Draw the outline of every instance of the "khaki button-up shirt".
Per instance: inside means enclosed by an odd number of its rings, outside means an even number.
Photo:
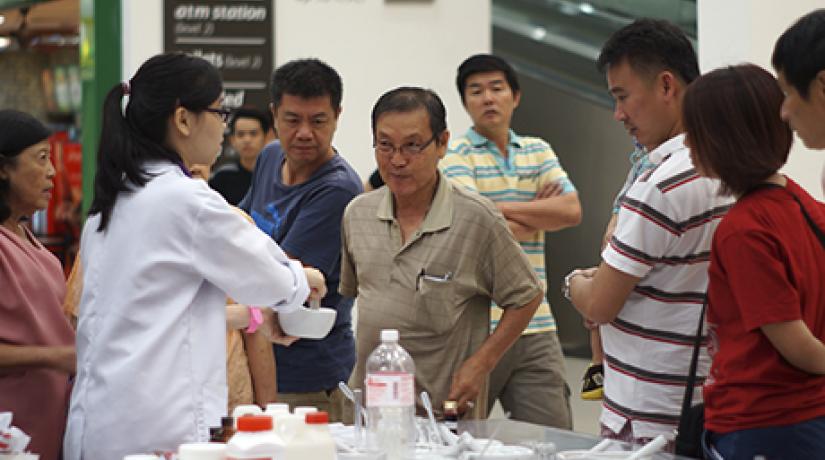
[[[411,354],[416,366],[416,392],[427,391],[437,409],[448,396],[454,372],[477,350],[489,334],[490,308],[491,299],[504,308],[522,307],[542,293],[540,283],[524,253],[509,231],[506,222],[492,203],[479,195],[455,188],[441,175],[431,207],[418,231],[402,244],[401,229],[394,215],[393,197],[387,187],[359,196],[351,202],[344,214],[342,236],[342,264],[339,290],[344,296],[357,297],[358,317],[356,333],[358,358],[351,382],[355,388],[364,388],[366,358],[378,344],[381,329],[394,328],[400,330],[400,344]],[[474,416],[486,416],[486,394],[481,394],[476,402]]]

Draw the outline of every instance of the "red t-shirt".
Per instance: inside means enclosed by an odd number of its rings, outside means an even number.
[[[816,201],[789,178],[786,188],[766,188],[749,193],[738,201],[719,225],[713,239],[709,277],[707,318],[711,340],[710,351],[713,359],[710,374],[704,389],[706,428],[719,434],[745,429],[793,424],[825,415],[825,377],[807,373],[793,366],[784,359],[760,330],[763,325],[801,319],[818,339],[825,341],[825,251],[789,192],[800,199],[818,227],[825,231],[825,204]]]

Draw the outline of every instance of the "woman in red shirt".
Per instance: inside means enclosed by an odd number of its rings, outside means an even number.
[[[0,110],[0,412],[10,411],[13,415],[12,423],[31,436],[30,451],[40,455],[42,460],[55,460],[59,458],[66,421],[69,392],[69,378],[75,371],[74,333],[62,312],[65,282],[61,265],[57,258],[44,248],[23,224],[36,210],[47,208],[55,172],[50,157],[49,131],[39,121],[27,114],[12,110]]]
[[[790,129],[779,117],[783,95],[774,77],[755,65],[747,64],[715,70],[695,81],[685,93],[684,121],[693,162],[700,175],[721,179],[723,192],[739,197],[737,202],[721,222],[713,238],[709,276],[707,317],[713,363],[704,390],[705,412],[705,453],[709,458],[748,459],[761,455],[769,459],[825,458],[825,266],[825,242],[821,242],[813,226],[825,230],[825,207],[789,178],[777,172],[787,159],[793,137]]]

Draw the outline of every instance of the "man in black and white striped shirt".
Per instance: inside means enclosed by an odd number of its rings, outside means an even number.
[[[574,304],[587,320],[600,325],[605,356],[604,406],[600,420],[603,436],[629,441],[644,442],[662,433],[671,441],[678,422],[694,340],[707,283],[707,268],[713,231],[733,200],[717,195],[719,183],[696,175],[686,144],[681,116],[682,98],[687,85],[699,75],[695,53],[689,41],[678,27],[665,21],[642,19],[616,32],[604,46],[598,61],[601,70],[606,70],[608,87],[616,102],[614,116],[648,151],[654,167],[640,176],[622,199],[616,228],[602,254],[603,261],[598,268],[573,271],[566,279],[567,290]],[[701,399],[700,387],[709,365],[707,353],[702,352],[695,397]]]

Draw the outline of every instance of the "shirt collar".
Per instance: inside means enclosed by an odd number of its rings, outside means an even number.
[[[420,229],[422,233],[429,232],[435,232],[450,227],[453,216],[453,208],[452,185],[448,179],[438,172],[438,185],[430,207],[421,225]],[[378,206],[376,217],[380,220],[387,221],[391,221],[395,220],[394,211],[394,202],[392,194],[388,187],[382,187],[383,196]]]
[[[679,150],[682,150],[686,148],[684,141],[685,135],[682,133],[671,138],[657,147],[649,153],[649,159],[654,164],[660,164],[666,157]]]
[[[179,173],[181,175],[191,177],[191,173],[186,170],[182,163],[172,162],[164,160],[149,160],[143,163],[143,169],[148,173],[157,175],[169,172]]]
[[[467,130],[466,136],[472,145],[476,147],[480,147],[492,142],[487,138],[481,134],[480,134],[471,127]],[[510,145],[514,145],[518,147],[522,147],[521,143],[522,141],[520,136],[518,135],[511,129],[508,135],[509,135],[508,144]]]

